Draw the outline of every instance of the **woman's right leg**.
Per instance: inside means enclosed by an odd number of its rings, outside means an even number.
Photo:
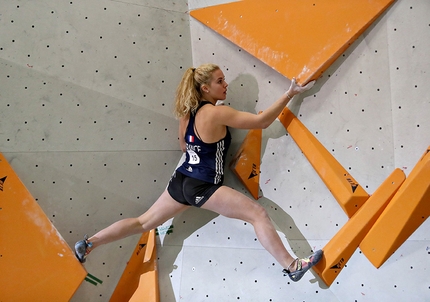
[[[136,218],[127,218],[116,222],[90,237],[87,241],[92,244],[91,250],[101,245],[109,243],[132,235],[142,233],[153,229],[173,217],[182,212],[188,208],[186,205],[179,203],[172,198],[166,189],[155,203],[143,214]]]

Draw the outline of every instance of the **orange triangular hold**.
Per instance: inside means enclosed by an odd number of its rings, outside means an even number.
[[[160,302],[158,275],[155,230],[153,229],[142,234],[134,250],[118,283],[109,301],[112,302],[133,301]]]
[[[238,151],[231,162],[230,167],[238,178],[240,179],[247,189],[256,200],[258,199],[261,155],[262,129],[251,129],[248,133]]]
[[[397,168],[391,174],[379,187],[369,199],[366,203],[361,206],[358,210],[323,248],[324,252],[323,258],[313,269],[321,278],[327,286],[330,286],[340,273],[356,250],[363,239],[372,227],[378,218],[387,206],[402,184],[406,177],[403,171]]]
[[[287,0],[247,0],[208,7],[191,11],[190,15],[288,78],[296,77],[301,85],[319,77],[361,34],[378,16],[392,4],[395,0],[382,0],[364,1],[360,0],[338,1],[325,1],[303,0],[299,1]]]
[[[299,147],[332,194],[349,218],[351,218],[357,211],[368,199],[369,195],[364,189],[346,170],[336,159],[318,140],[294,114],[286,106],[278,117],[279,121],[282,123],[289,134]]]
[[[26,187],[4,156],[0,152],[0,266],[1,270],[0,279],[1,288],[0,293],[0,301],[34,301],[39,299],[45,301],[69,301],[87,275],[85,268],[79,262],[71,249]]]
[[[369,232],[360,244],[360,248],[362,252],[377,269],[407,240],[430,215],[430,145],[408,176],[391,201]]]

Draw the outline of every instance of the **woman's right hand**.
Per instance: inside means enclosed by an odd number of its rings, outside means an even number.
[[[291,84],[286,94],[292,98],[294,96],[308,90],[314,86],[315,82],[315,80],[310,82],[304,86],[301,86],[296,83],[296,79],[293,77]]]

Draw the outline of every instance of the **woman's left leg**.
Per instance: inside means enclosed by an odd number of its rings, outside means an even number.
[[[271,220],[266,211],[261,205],[239,192],[226,186],[222,186],[210,197],[202,207],[204,209],[210,210],[226,217],[239,219],[251,223],[253,226],[258,239],[262,245],[280,264],[283,268],[288,269],[288,266],[295,260],[288,252],[275,229]]]

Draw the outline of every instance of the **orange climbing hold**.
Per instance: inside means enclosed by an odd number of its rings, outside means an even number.
[[[430,215],[430,145],[424,154],[410,173],[390,203],[386,208],[362,242],[360,246],[363,253],[375,267],[379,268],[409,237]]]
[[[373,225],[397,191],[406,178],[404,172],[399,169],[395,169],[391,175],[385,180],[369,199],[351,218],[327,244],[323,249],[324,253],[323,259],[314,267],[314,270],[329,287],[339,274]]]
[[[260,170],[261,154],[262,133],[262,129],[251,129],[248,133],[238,151],[231,162],[230,167],[235,174],[241,181],[247,189],[256,200],[258,199]]]
[[[76,258],[73,252],[19,178],[4,156],[0,154],[0,276],[0,301],[33,301],[38,297],[43,297],[43,301],[69,301],[88,273]]]
[[[159,292],[156,245],[155,238],[155,230],[151,230],[151,231],[143,233],[131,257],[111,297],[110,302],[136,301],[156,302],[160,301]]]
[[[278,117],[281,122],[314,168],[340,205],[350,219],[365,202],[370,197],[366,192],[331,154],[327,150],[286,106],[283,111]]]

